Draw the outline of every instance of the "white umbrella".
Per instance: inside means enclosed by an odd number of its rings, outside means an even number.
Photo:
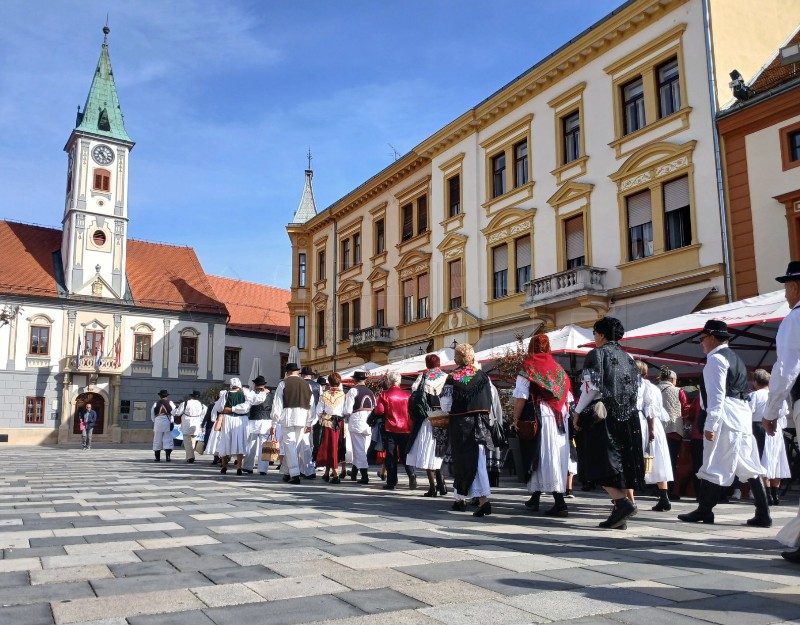
[[[301,365],[300,361],[300,357],[299,350],[296,346],[292,346],[289,351],[288,358],[288,363],[294,363],[299,366]]]
[[[253,360],[249,378],[248,380],[248,384],[257,377],[263,374],[261,366],[261,361],[260,357],[254,357]]]

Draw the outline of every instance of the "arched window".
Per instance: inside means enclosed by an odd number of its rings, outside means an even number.
[[[186,328],[181,332],[180,345],[180,363],[188,365],[198,365],[198,338],[199,334],[194,328]]]

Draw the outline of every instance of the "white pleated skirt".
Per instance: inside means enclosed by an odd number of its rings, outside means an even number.
[[[228,456],[247,453],[248,441],[248,421],[247,416],[241,416],[233,414],[225,414],[222,428],[218,433],[218,439],[216,445],[215,453],[221,456]]]
[[[765,443],[761,461],[765,471],[765,476],[769,479],[787,479],[791,477],[791,473],[786,454],[784,437],[782,428],[778,427],[774,436],[765,436]]]
[[[428,419],[425,419],[421,426],[417,436],[410,450],[407,454],[406,465],[425,470],[436,470],[441,469],[442,459],[435,456],[436,442],[433,435],[433,429]]]
[[[553,492],[562,493],[566,491],[566,482],[569,465],[569,442],[566,432],[561,432],[557,425],[555,416],[550,406],[544,403],[540,403],[541,409],[540,431],[541,453],[538,468],[533,472],[528,484],[529,493],[540,492],[549,493]]]
[[[674,479],[666,436],[662,422],[658,419],[654,419],[654,431],[655,437],[652,444],[653,460],[653,464],[651,472],[645,474],[645,482],[648,484],[654,484],[660,482],[668,482]],[[645,426],[645,430],[649,429]]]

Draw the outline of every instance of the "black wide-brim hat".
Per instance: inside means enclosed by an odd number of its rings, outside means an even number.
[[[783,283],[790,281],[800,281],[800,261],[790,261],[786,271],[786,275],[782,276],[776,277],[776,281]]]
[[[289,372],[300,371],[300,366],[293,362],[291,362],[286,365],[286,371]]]
[[[192,398],[200,398],[201,396],[201,392],[197,390],[194,390],[191,395]]]
[[[165,389],[163,389],[158,392],[159,397],[168,397],[170,393]]]
[[[706,322],[699,336],[700,340],[709,335],[722,340],[728,340],[734,336],[728,332],[728,326],[724,321],[713,319]]]
[[[261,374],[254,379],[252,381],[255,386],[262,386],[266,385],[266,380]]]
[[[368,373],[365,371],[355,371],[352,375],[352,379],[359,381],[362,381],[368,379]]]
[[[301,376],[313,376],[314,372],[312,368],[307,366],[303,366],[301,370]]]

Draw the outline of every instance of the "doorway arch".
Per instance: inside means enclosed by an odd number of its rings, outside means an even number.
[[[76,399],[73,414],[73,434],[80,434],[79,420],[79,416],[82,412],[85,405],[89,402],[97,414],[97,419],[93,434],[96,435],[102,435],[104,431],[105,413],[106,402],[104,397],[100,393],[87,392],[79,394]]]

